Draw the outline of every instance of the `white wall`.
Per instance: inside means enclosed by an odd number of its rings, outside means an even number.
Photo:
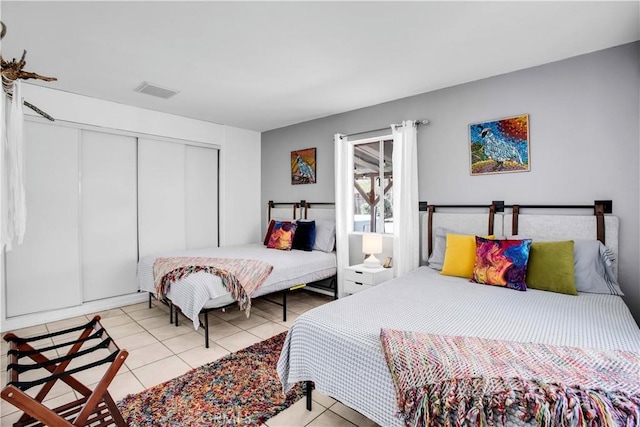
[[[221,147],[224,143],[224,130],[225,126],[213,123],[173,115],[79,95],[32,84],[25,84],[23,91],[24,99],[50,115],[56,120],[72,122],[145,134],[205,143],[219,144]],[[31,109],[24,107],[25,114],[36,115]]]
[[[503,200],[508,204],[591,204],[595,200],[613,199],[613,211],[620,219],[619,281],[625,294],[624,299],[640,324],[640,218],[638,211],[640,200],[640,41],[557,62],[423,94],[266,132],[262,136],[262,200],[287,200],[334,201],[333,156],[333,134],[359,132],[378,128],[407,119],[428,119],[431,123],[418,129],[419,199],[437,204],[469,203],[474,204]],[[529,113],[530,124],[531,172],[470,176],[468,124]],[[286,174],[290,150],[315,146],[318,154],[317,184],[292,186]]]
[[[256,132],[134,107],[25,83],[23,91],[24,99],[47,113],[59,121],[69,122],[134,133],[138,135],[148,135],[215,145],[220,146],[220,217],[221,245],[250,243],[260,241],[260,189],[259,185],[261,158],[260,134]],[[44,313],[24,319],[5,320],[0,327],[2,331],[99,311],[147,299],[146,294],[135,294],[130,296],[90,303],[70,309]],[[25,106],[25,114],[38,116]],[[0,305],[4,307],[4,288],[2,290]],[[4,319],[3,308],[0,319]]]
[[[266,211],[266,202],[262,205],[260,201],[261,191],[260,183],[261,175],[261,141],[259,133],[238,128],[225,126],[225,147],[220,153],[221,165],[220,214],[221,218],[220,233],[220,240],[221,246],[227,246],[252,242],[258,242],[262,240],[261,231],[261,212]]]

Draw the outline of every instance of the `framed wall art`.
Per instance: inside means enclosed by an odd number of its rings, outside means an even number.
[[[316,148],[308,148],[291,152],[291,181],[292,185],[316,183]]]
[[[478,175],[500,173],[521,172],[530,171],[530,165],[529,118],[527,114],[471,124],[469,125],[470,143],[470,169],[471,175]]]

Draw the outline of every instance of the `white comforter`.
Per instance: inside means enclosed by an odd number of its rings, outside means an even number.
[[[273,271],[253,296],[255,297],[284,289],[303,283],[308,283],[330,277],[336,274],[336,254],[317,251],[304,251],[296,250],[286,251],[266,248],[262,243],[244,245],[172,252],[145,257],[138,262],[137,273],[138,283],[140,290],[155,293],[153,274],[153,263],[157,257],[196,256],[205,257],[257,259],[273,265]],[[183,314],[192,320],[195,329],[199,327],[198,315],[203,308],[220,307],[232,303],[233,299],[223,286],[219,277],[206,272],[198,272],[172,283],[167,297],[180,308]]]
[[[335,398],[383,426],[402,426],[401,420],[395,416],[397,411],[393,383],[381,349],[380,332],[381,327],[422,332],[583,347],[640,351],[640,330],[620,296],[585,294],[574,296],[535,290],[520,291],[470,283],[465,279],[446,277],[427,267],[422,267],[404,276],[370,289],[316,308],[300,316],[290,329],[278,363],[278,371],[285,391],[299,381],[312,380],[319,391]]]

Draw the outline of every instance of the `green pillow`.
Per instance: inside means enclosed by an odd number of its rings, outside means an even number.
[[[526,275],[526,284],[528,288],[573,295],[578,295],[576,288],[574,268],[574,241],[540,242],[533,241],[531,245],[528,265]]]

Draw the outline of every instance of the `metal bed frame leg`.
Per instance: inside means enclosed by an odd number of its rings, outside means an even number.
[[[287,290],[284,290],[283,293],[283,322],[286,322],[287,318],[287,305],[286,300]]]
[[[204,319],[205,339],[205,348],[209,348],[209,327],[208,312],[205,312],[204,315]]]
[[[204,327],[205,335],[205,348],[210,348],[209,341],[209,321],[208,316],[209,310],[205,311],[201,311],[201,313],[204,317],[204,325],[202,321],[199,325]],[[171,304],[171,313],[170,315],[172,320],[171,324],[175,322],[175,326],[178,327],[179,323],[178,319],[180,312],[178,306],[175,306],[175,311],[173,308],[173,304]]]
[[[313,410],[312,409],[312,385],[311,381],[305,381],[306,402],[306,409],[309,411]]]
[[[148,302],[148,306],[150,310],[152,307],[152,295],[149,291],[148,295],[149,297]]]

